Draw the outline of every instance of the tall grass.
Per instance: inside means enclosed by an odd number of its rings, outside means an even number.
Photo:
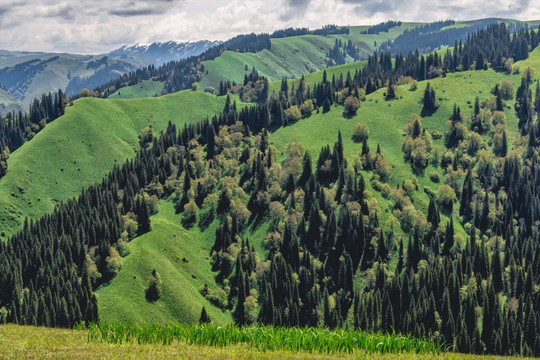
[[[260,326],[240,327],[232,325],[222,327],[203,324],[194,326],[179,324],[154,325],[148,324],[117,324],[101,322],[102,323],[89,325],[89,341],[98,341],[116,344],[128,343],[147,344],[161,344],[165,345],[181,342],[189,344],[222,347],[238,343],[246,344],[260,351],[285,350],[300,352],[315,352],[328,354],[361,352],[370,353],[401,353],[440,354],[442,347],[441,343],[414,338],[408,335],[377,333],[366,333],[357,331],[335,330],[316,328],[284,328],[268,326]]]

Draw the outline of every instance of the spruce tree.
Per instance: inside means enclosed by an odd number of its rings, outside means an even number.
[[[211,320],[204,306],[202,308],[199,320],[199,324],[206,324],[211,322]]]

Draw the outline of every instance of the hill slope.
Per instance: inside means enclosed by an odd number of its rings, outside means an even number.
[[[4,238],[18,229],[25,217],[36,218],[53,209],[55,203],[78,195],[82,189],[101,179],[116,163],[121,164],[128,158],[133,156],[139,145],[137,137],[141,128],[152,125],[157,134],[166,127],[169,120],[181,127],[183,123],[195,122],[220,111],[224,104],[224,99],[200,92],[185,91],[158,98],[127,100],[108,100],[92,98],[85,98],[75,101],[73,106],[66,108],[66,114],[47,126],[30,141],[26,143],[11,155],[8,161],[9,170],[6,176],[0,179],[0,222]]]
[[[145,323],[177,321],[184,323],[197,323],[202,307],[205,306],[210,317],[217,324],[225,324],[231,321],[230,315],[211,305],[199,292],[199,288],[206,283],[213,291],[217,290],[209,259],[209,255],[213,242],[216,223],[202,232],[196,227],[187,231],[180,223],[181,215],[176,214],[172,203],[168,201],[160,201],[160,212],[152,217],[152,231],[131,241],[131,254],[124,259],[121,271],[110,283],[103,285],[97,290],[100,319],[107,321],[138,323]],[[162,297],[153,304],[145,299],[148,278],[154,268],[158,271],[163,281]]]

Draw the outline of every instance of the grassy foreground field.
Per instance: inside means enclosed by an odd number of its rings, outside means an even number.
[[[54,329],[38,327],[28,327],[12,325],[0,325],[0,358],[5,359],[147,359],[242,359],[371,359],[379,360],[407,359],[479,359],[492,360],[518,359],[509,357],[477,356],[451,353],[418,355],[414,353],[374,354],[369,354],[358,351],[351,354],[339,353],[330,355],[326,354],[289,351],[260,351],[245,344],[238,344],[222,347],[191,345],[184,342],[179,342],[168,345],[111,344],[88,340],[88,330],[76,330]]]

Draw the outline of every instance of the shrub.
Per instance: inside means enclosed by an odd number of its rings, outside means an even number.
[[[352,116],[352,115],[356,114],[356,113],[360,106],[360,102],[357,98],[353,96],[350,96],[345,99],[344,104],[344,115]]]
[[[513,98],[514,90],[514,86],[509,80],[505,79],[504,79],[501,83],[499,88],[501,92],[503,99],[508,100],[512,99]]]
[[[435,183],[439,183],[440,181],[440,174],[438,172],[434,171],[432,172],[430,172],[429,176],[431,181]]]
[[[453,202],[457,200],[456,194],[453,188],[446,184],[441,184],[443,185],[440,185],[437,191],[437,199],[440,205],[450,209],[452,208]]]
[[[156,301],[160,298],[162,289],[162,281],[160,276],[156,269],[154,268],[149,278],[148,283],[148,287],[146,291],[146,298],[147,300],[152,302]]]
[[[369,128],[366,124],[362,123],[357,123],[354,127],[352,138],[355,142],[360,143],[369,138]]]
[[[295,122],[297,120],[302,116],[300,109],[295,104],[284,111],[285,118],[287,123]]]
[[[110,250],[110,255],[106,258],[107,268],[107,272],[113,275],[116,275],[119,271],[122,265],[122,258],[117,250],[113,247],[111,247]]]
[[[310,116],[314,109],[313,100],[309,99],[302,104],[300,108],[301,114],[306,116]]]
[[[185,206],[184,208],[184,212],[182,218],[182,224],[187,227],[189,227],[193,225],[196,221],[198,216],[199,211],[198,207],[193,199],[191,199]]]
[[[138,135],[140,147],[141,146],[143,148],[148,145],[152,143],[155,136],[152,126],[148,126],[140,130],[139,137]]]
[[[433,136],[431,137],[435,140],[441,139],[443,135],[440,131],[436,130],[434,130],[431,135]]]
[[[122,239],[121,239],[117,242],[116,247],[116,248],[121,257],[124,257],[130,254],[131,252],[131,247],[129,244],[129,243]]]

